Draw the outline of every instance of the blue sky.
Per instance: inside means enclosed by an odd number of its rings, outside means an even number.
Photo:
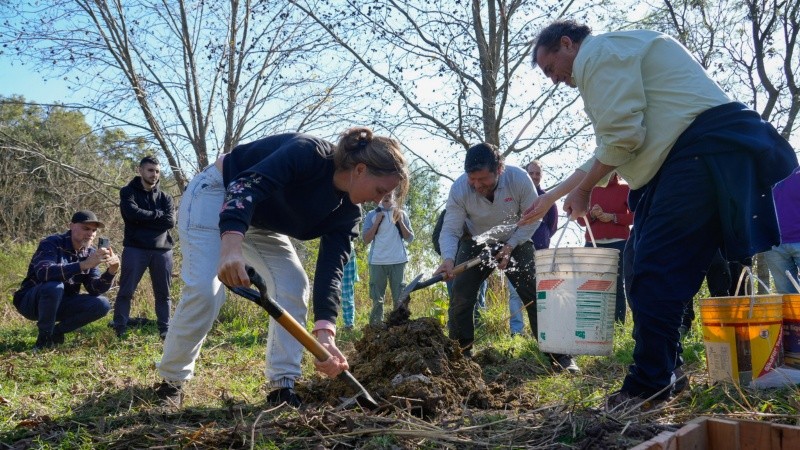
[[[59,79],[51,79],[44,81],[40,75],[29,69],[29,67],[13,61],[0,54],[0,65],[3,69],[0,72],[0,95],[7,97],[14,95],[22,95],[28,100],[40,103],[51,103],[57,100],[63,102],[68,102],[72,94],[67,88],[65,83]]]

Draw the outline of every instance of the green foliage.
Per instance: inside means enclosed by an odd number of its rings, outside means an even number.
[[[439,177],[435,174],[420,167],[412,167],[411,174],[411,187],[405,207],[409,215],[415,234],[415,240],[409,244],[410,261],[406,269],[412,271],[406,274],[412,276],[424,269],[438,264],[438,259],[432,250],[431,235],[438,216],[440,199]]]
[[[5,212],[0,217],[0,242],[33,240],[65,229],[71,215],[76,209],[93,209],[111,229],[120,223],[117,206],[118,198],[117,189],[129,181],[132,172],[123,169],[132,156],[143,153],[144,142],[140,140],[129,140],[122,130],[105,130],[100,135],[94,134],[82,113],[58,106],[46,107],[28,103],[21,97],[0,98],[0,209]]]
[[[82,427],[78,427],[76,431],[66,431],[63,433],[62,440],[55,445],[53,445],[45,440],[40,436],[35,438],[33,442],[33,449],[48,450],[92,450],[96,448],[93,442],[92,437],[88,431]]]

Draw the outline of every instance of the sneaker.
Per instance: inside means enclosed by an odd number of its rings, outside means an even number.
[[[128,331],[127,327],[123,326],[121,327],[114,327],[115,334],[117,338],[123,339],[127,337],[127,333]]]
[[[164,330],[166,331],[162,331],[159,333],[159,337],[162,342],[165,341],[168,331]]]
[[[292,407],[299,408],[302,404],[302,402],[295,392],[293,388],[287,388],[282,388],[276,389],[270,392],[267,397],[267,403],[272,406],[277,406],[285,403]]]
[[[165,380],[155,387],[155,391],[157,398],[158,396],[160,406],[170,408],[181,408],[184,394],[183,393],[182,386],[171,383]]]
[[[578,374],[582,372],[571,355],[563,355],[550,354],[557,372],[560,372],[564,370],[572,374]]]

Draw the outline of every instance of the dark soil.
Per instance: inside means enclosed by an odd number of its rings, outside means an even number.
[[[505,441],[512,447],[533,448],[540,445],[550,448],[585,448],[622,449],[650,439],[667,427],[655,424],[622,423],[598,410],[568,411],[564,405],[545,407],[538,403],[535,394],[523,388],[525,380],[547,374],[550,369],[539,361],[517,358],[502,354],[491,347],[478,353],[471,359],[464,356],[456,343],[445,336],[441,326],[436,320],[429,318],[410,320],[402,315],[395,315],[380,326],[368,326],[348,357],[353,374],[380,405],[378,409],[350,416],[346,410],[349,404],[355,407],[353,388],[342,381],[319,378],[298,387],[301,397],[326,404],[322,408],[346,409],[325,420],[325,414],[315,416],[332,433],[354,433],[358,426],[383,428],[387,434],[392,435],[403,414],[415,417],[434,426],[468,426],[474,422],[492,422],[497,424],[479,428],[469,437],[470,443],[466,448],[500,445]],[[483,374],[481,367],[492,367],[495,373]],[[496,440],[498,436],[511,433],[507,440]],[[358,448],[360,440],[347,441]],[[309,411],[320,406],[309,405]]]
[[[463,355],[456,342],[446,337],[437,321],[429,317],[393,325],[367,326],[362,339],[355,343],[355,354],[347,356],[355,377],[380,404],[408,409],[416,416],[428,419],[435,418],[443,412],[466,406],[485,409],[490,406],[489,390],[483,380],[480,366]],[[353,396],[355,392],[352,387],[337,379],[332,381],[320,379],[307,385],[301,392],[301,397],[321,400],[332,405],[341,403],[341,398]]]

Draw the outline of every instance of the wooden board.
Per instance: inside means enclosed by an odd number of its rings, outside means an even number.
[[[653,438],[636,446],[631,450],[800,450],[800,427],[763,422],[740,420],[732,420],[709,417],[697,417],[675,432],[665,431]]]

